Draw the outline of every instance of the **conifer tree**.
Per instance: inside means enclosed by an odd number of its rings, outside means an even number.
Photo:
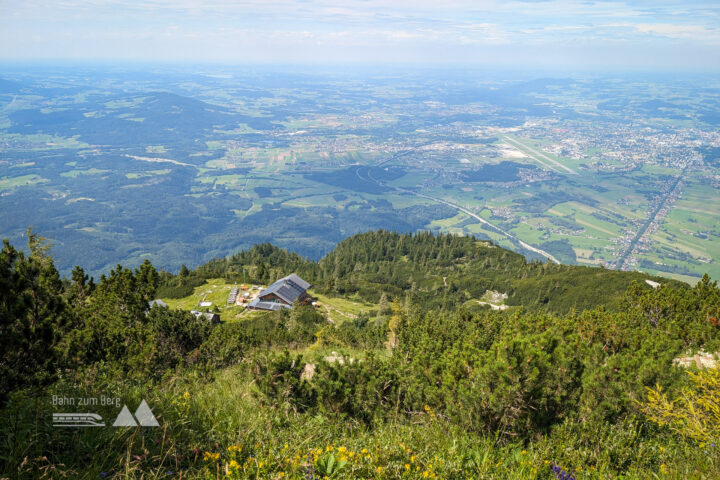
[[[17,388],[32,387],[45,385],[54,380],[58,357],[55,349],[60,335],[69,324],[70,313],[62,295],[62,283],[51,259],[47,254],[50,247],[49,242],[28,229],[28,246],[31,254],[27,256],[13,247],[5,239],[0,257],[0,336],[3,346],[0,356],[0,403],[5,402],[7,393]]]

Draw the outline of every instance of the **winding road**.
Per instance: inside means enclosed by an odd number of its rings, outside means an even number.
[[[540,255],[548,259],[557,264],[562,263],[549,253],[526,243],[515,236],[491,223],[468,209],[450,201],[434,197],[421,193],[399,187],[389,185],[372,177],[369,167],[367,170],[367,178],[380,186],[391,188],[395,190],[423,198],[452,207],[470,216],[479,222],[491,228],[519,244],[524,248]],[[359,167],[356,173],[360,179]]]

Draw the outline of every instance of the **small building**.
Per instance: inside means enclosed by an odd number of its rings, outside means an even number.
[[[159,299],[156,299],[149,302],[149,308],[153,308],[152,307],[157,305],[157,306],[165,308],[168,308],[168,305],[163,301]]]
[[[145,311],[146,316],[150,314],[150,310],[155,306],[167,309],[168,305],[163,301],[159,299],[156,299],[149,302],[148,303],[148,307]]]
[[[292,304],[297,301],[301,303],[308,302],[310,298],[307,292],[311,285],[294,273],[280,279],[264,290],[259,293],[258,296],[249,303],[248,308],[260,310],[267,310],[274,311],[286,308],[291,308]]]
[[[202,317],[209,322],[214,324],[222,322],[218,313],[206,312],[202,312],[193,310],[193,311],[189,312],[199,319],[201,317]]]

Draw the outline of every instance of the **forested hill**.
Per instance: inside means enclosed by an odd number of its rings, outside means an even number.
[[[147,261],[134,270],[118,266],[95,282],[78,266],[69,280],[60,277],[42,239],[28,231],[28,255],[5,242],[0,254],[0,477],[34,479],[41,477],[95,479],[181,478],[206,480],[228,471],[226,478],[309,479],[495,479],[720,478],[716,447],[720,442],[717,411],[720,368],[685,375],[678,361],[697,362],[720,349],[720,288],[706,276],[694,287],[655,278],[663,286],[653,289],[643,274],[530,262],[516,254],[473,238],[423,233],[410,235],[378,231],[350,237],[317,263],[266,243],[176,275],[158,271]],[[319,303],[272,312],[250,311],[224,304],[233,282],[264,284],[295,271],[314,285],[310,292]],[[112,399],[86,407],[105,421],[105,427],[69,429],[54,425],[54,415],[86,410],[54,399],[97,397]],[[112,420],[146,400],[163,428],[115,427]],[[217,288],[224,321],[216,323],[187,311]],[[174,305],[148,304],[159,297]]]
[[[634,281],[649,289],[646,279],[680,288],[688,288],[682,282],[635,272],[623,272],[593,267],[562,265],[529,261],[519,254],[471,237],[429,233],[403,234],[379,230],[349,237],[318,262],[308,261],[297,255],[267,244],[259,245],[227,258],[216,259],[200,267],[187,278],[179,277],[168,279],[163,293],[176,292],[180,297],[205,278],[223,277],[239,281],[268,282],[294,271],[313,284],[318,291],[339,294],[358,294],[362,300],[377,303],[383,294],[392,297],[404,296],[409,290],[427,306],[452,309],[482,297],[489,291],[507,295],[506,305],[541,309],[561,313],[574,309],[581,310],[602,305],[609,309],[616,309],[623,294]],[[174,289],[184,284],[186,288]]]

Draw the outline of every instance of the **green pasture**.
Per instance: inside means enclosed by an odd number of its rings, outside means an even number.
[[[356,316],[363,314],[370,314],[374,310],[377,316],[377,305],[366,302],[358,298],[334,297],[318,293],[311,289],[307,293],[318,300],[318,310],[332,320],[337,325],[341,325],[344,321],[351,320]]]
[[[536,245],[548,240],[549,236],[544,229],[535,227],[527,223],[521,223],[511,229],[511,233],[518,238],[528,243]]]
[[[700,279],[700,277],[698,277],[680,274],[654,269],[646,268],[641,268],[640,271],[653,275],[664,277],[684,282],[692,286],[696,285]]]
[[[79,135],[67,138],[46,134],[11,134],[0,131],[0,142],[7,142],[11,144],[21,144],[23,150],[35,151],[42,150],[71,149],[78,149],[87,148],[91,146],[86,143],[79,141]]]
[[[185,310],[196,310],[205,311],[209,308],[212,312],[216,306],[220,311],[221,319],[225,321],[233,320],[239,314],[243,312],[244,308],[240,306],[227,306],[228,295],[235,284],[227,282],[225,279],[208,279],[204,285],[196,287],[191,295],[180,299],[161,299],[171,308],[175,308]],[[199,303],[205,301],[212,302],[211,307],[200,307]]]
[[[462,222],[472,217],[462,212],[458,212],[455,216],[447,218],[442,219],[434,220],[428,225],[430,229],[438,229],[444,230],[453,227]]]
[[[26,186],[30,186],[49,182],[48,180],[37,175],[33,174],[29,174],[15,177],[0,177],[0,191],[4,191],[9,190],[20,187]]]
[[[156,154],[160,154],[167,153],[165,146],[161,145],[152,145],[146,147],[146,153]]]
[[[192,294],[180,299],[162,298],[169,308],[187,310],[213,311],[217,305],[223,321],[234,321],[249,318],[257,314],[257,312],[248,311],[242,306],[228,306],[226,302],[230,291],[236,284],[228,282],[224,278],[208,279],[205,284],[195,288]],[[311,290],[307,292],[321,304],[317,308],[325,315],[339,325],[344,321],[355,317],[361,314],[367,314],[377,310],[377,305],[371,304],[358,298],[335,297],[321,294]],[[257,286],[261,288],[253,290],[240,290],[241,294],[246,292],[257,293],[265,286]],[[213,303],[210,307],[200,307],[199,303],[204,301]]]

